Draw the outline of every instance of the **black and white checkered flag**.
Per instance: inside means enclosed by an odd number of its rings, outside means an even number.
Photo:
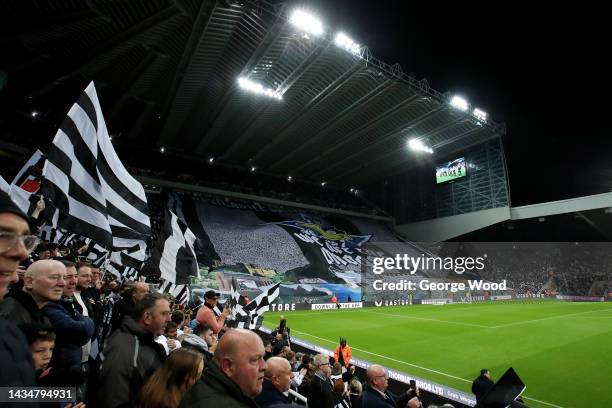
[[[231,292],[232,304],[232,315],[238,323],[236,327],[245,329],[256,330],[263,324],[263,314],[269,310],[270,306],[276,299],[279,295],[280,291],[280,283],[275,284],[263,292],[253,300],[247,304],[243,306],[239,303],[241,296],[238,292],[234,279],[232,282],[232,288]]]

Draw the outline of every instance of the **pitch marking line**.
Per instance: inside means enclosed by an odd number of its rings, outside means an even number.
[[[414,364],[403,361],[367,351],[356,347],[351,346],[352,349],[381,358],[417,368],[444,376],[462,381],[468,383],[472,383],[472,381],[446,373]],[[336,345],[338,341],[334,341],[317,336],[304,332],[299,331],[294,329],[293,332],[297,333],[314,338]],[[532,398],[524,396],[524,398],[549,406],[556,408],[564,408],[560,406]]]

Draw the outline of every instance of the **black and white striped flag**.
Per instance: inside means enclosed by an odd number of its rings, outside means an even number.
[[[167,210],[165,222],[160,234],[156,245],[151,252],[150,266],[155,270],[159,270],[161,274],[161,279],[176,285],[190,284],[190,276],[197,276],[198,268],[196,257],[193,246],[196,239],[195,235],[189,229],[186,224],[182,221],[171,211]]]
[[[121,280],[134,281],[138,280],[140,274],[138,269],[130,267],[120,264],[116,263],[111,260],[111,261],[105,264],[105,270]]]
[[[93,246],[90,242],[86,255],[86,260],[99,267],[101,267],[109,256],[109,252],[104,248],[97,243],[93,243]]]
[[[146,198],[143,186],[130,175],[119,159],[111,143],[93,81],[71,108],[56,135],[48,155],[43,174],[43,195],[50,199],[59,211],[58,226],[91,239],[109,249],[119,246],[131,246],[140,241],[144,242],[151,232]],[[131,245],[125,245],[117,240],[129,240]]]
[[[189,301],[190,297],[190,293],[188,285],[175,285],[170,282],[166,281],[162,281],[162,282],[159,288],[160,293],[168,293],[172,295],[176,299],[177,303],[181,304],[185,304]]]
[[[60,228],[54,228],[49,225],[43,225],[39,230],[39,235],[42,240],[47,241],[51,243],[60,245],[67,246],[76,238],[81,238],[79,235],[72,233]]]
[[[265,290],[253,300],[246,305],[242,306],[239,302],[241,296],[238,291],[235,280],[232,280],[231,296],[232,300],[232,316],[237,322],[237,327],[246,329],[255,330],[259,328],[263,322],[263,314],[269,310],[270,306],[276,299],[279,295],[280,291],[280,282],[274,285]]]

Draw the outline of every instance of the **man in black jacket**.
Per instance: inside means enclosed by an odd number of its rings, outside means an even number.
[[[261,408],[273,408],[290,407],[292,404],[291,398],[287,395],[291,384],[292,371],[290,363],[287,359],[279,357],[271,357],[266,361],[267,365],[263,385],[262,392],[254,399]]]
[[[328,356],[323,354],[319,354],[314,357],[313,364],[318,368],[314,376],[313,376],[307,389],[307,397],[309,407],[326,408],[333,408],[334,404],[334,394],[331,381],[330,382],[331,370]]]
[[[155,337],[162,334],[166,323],[170,321],[170,308],[169,303],[161,294],[148,294],[136,305],[132,316],[125,317],[121,328],[111,336],[101,356],[102,363],[99,381],[98,406],[106,408],[132,407],[139,391],[149,377],[163,362],[166,355],[162,346],[154,341]]]
[[[8,290],[9,283],[18,281],[17,270],[19,263],[28,258],[28,253],[36,244],[36,238],[29,235],[28,217],[16,206],[5,192],[0,191],[0,305]],[[30,351],[24,336],[18,328],[12,322],[0,318],[0,376],[0,387],[26,387],[35,385],[35,372]],[[7,407],[31,407],[37,404],[21,403],[5,403]]]
[[[213,361],[206,365],[205,372],[201,378],[184,396],[180,406],[182,408],[216,407],[227,408],[258,408],[258,404],[252,399],[261,393],[266,363],[264,359],[264,349],[262,339],[253,332],[242,329],[229,329],[223,336],[219,342],[215,352]]]
[[[483,396],[494,386],[494,382],[491,379],[490,373],[488,369],[481,369],[480,376],[475,379],[472,384],[472,393],[475,394],[477,403],[478,403]]]
[[[367,384],[363,393],[362,406],[369,408],[390,408],[419,407],[420,403],[417,397],[410,399],[408,392],[401,395],[396,395],[388,391],[388,376],[384,368],[379,365],[371,365],[367,371]]]

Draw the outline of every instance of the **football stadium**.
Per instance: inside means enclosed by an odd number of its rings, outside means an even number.
[[[471,42],[475,30],[503,31],[510,26],[470,6],[397,5],[365,1],[183,0],[26,0],[0,5],[4,61],[0,66],[0,377],[0,405],[9,407],[116,408],[240,407],[257,408],[459,408],[612,406],[612,197],[606,147],[594,137],[602,132],[595,113],[585,122],[578,106],[538,109],[557,97],[534,90],[540,69],[535,63],[519,71],[505,52],[516,48],[495,35]],[[551,59],[538,48],[532,61]],[[461,35],[450,20],[470,26]]]

